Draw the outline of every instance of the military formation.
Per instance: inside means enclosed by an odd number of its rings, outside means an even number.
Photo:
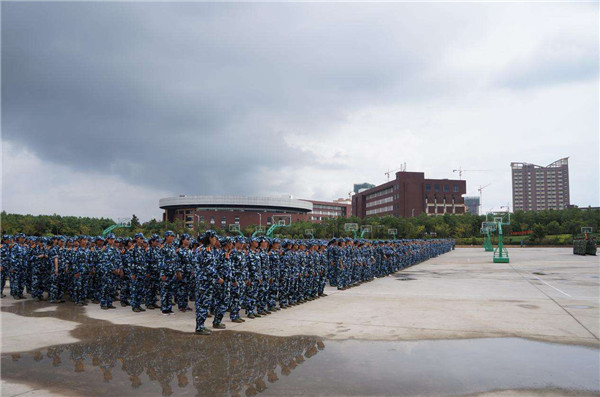
[[[266,238],[220,237],[210,229],[196,239],[184,234],[177,239],[173,232],[167,231],[163,236],[153,235],[147,240],[140,232],[133,238],[117,238],[112,233],[104,237],[77,236],[31,237],[22,234],[2,236],[1,257],[2,298],[8,277],[11,297],[25,300],[25,292],[37,301],[45,300],[44,292],[51,303],[64,303],[67,296],[75,305],[86,306],[89,302],[99,304],[103,310],[115,309],[114,302],[119,301],[121,306],[130,306],[134,313],[158,309],[165,315],[172,315],[175,304],[180,312],[192,310],[188,302],[195,302],[196,334],[205,335],[212,333],[205,326],[206,319],[212,318],[212,328],[224,329],[223,318],[228,312],[232,323],[246,322],[240,313],[251,319],[322,297],[327,284],[342,290],[385,276],[454,249],[454,239],[378,241],[346,238],[334,238],[330,240],[295,240]]]

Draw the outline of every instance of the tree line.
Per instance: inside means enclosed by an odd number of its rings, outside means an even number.
[[[378,239],[392,238],[390,229],[397,230],[396,238],[454,238],[462,240],[481,237],[480,228],[486,217],[467,213],[463,215],[446,214],[442,216],[430,217],[424,214],[409,218],[398,218],[390,216],[360,219],[356,217],[330,219],[317,224],[304,221],[295,222],[289,227],[279,227],[274,234],[281,237],[302,238],[312,237],[316,238],[351,237],[355,234],[351,231],[346,231],[345,223],[357,223],[359,228],[357,233],[360,237],[362,226],[370,226],[372,232],[363,234],[365,238]],[[504,234],[509,235],[513,232],[532,232],[524,238],[530,240],[541,240],[550,235],[578,235],[582,227],[592,227],[595,233],[600,225],[600,210],[571,208],[563,210],[529,211],[516,211],[511,216],[511,225],[503,227]],[[8,214],[3,210],[0,221],[2,234],[14,234],[22,232],[28,235],[40,236],[63,235],[101,235],[103,231],[115,223],[113,219],[51,215],[32,215]],[[115,235],[122,237],[132,237],[135,233],[142,232],[146,237],[155,233],[162,235],[167,230],[171,230],[178,234],[188,233],[195,236],[209,229],[214,229],[222,235],[236,234],[204,223],[195,224],[193,229],[188,229],[182,221],[170,222],[159,221],[155,219],[141,223],[135,213],[131,218],[131,227],[114,229]],[[251,225],[240,231],[246,236],[251,236],[258,225]]]

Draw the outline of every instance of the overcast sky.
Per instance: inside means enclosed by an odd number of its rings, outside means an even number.
[[[512,201],[510,161],[544,164],[569,156],[572,204],[599,206],[599,22],[598,3],[396,3],[271,4],[239,3],[42,3],[2,2],[2,208],[8,212],[89,216],[129,217],[134,213],[143,220],[161,217],[158,199],[179,194],[283,195],[322,200],[346,197],[356,182],[384,183],[386,171],[407,164],[407,171],[423,171],[429,178],[459,178],[453,169],[480,170],[463,173],[469,195],[478,195],[477,187],[491,184],[483,190],[483,209],[497,208]]]

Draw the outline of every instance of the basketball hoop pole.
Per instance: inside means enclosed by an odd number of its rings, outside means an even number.
[[[102,236],[104,237],[113,230],[117,228],[130,228],[131,226],[131,222],[126,220],[121,220],[113,225],[112,225],[103,231]]]

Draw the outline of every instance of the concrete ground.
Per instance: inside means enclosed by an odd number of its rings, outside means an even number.
[[[572,255],[571,248],[516,248],[510,250],[511,263],[505,264],[492,264],[492,255],[479,248],[459,248],[454,251],[390,276],[343,291],[327,288],[329,296],[240,324],[225,321],[228,330],[247,331],[277,336],[312,335],[335,340],[351,339],[400,341],[405,340],[515,337],[600,348],[600,325],[599,298],[600,274],[599,257]],[[164,316],[157,310],[134,314],[129,307],[104,311],[92,303],[84,309],[73,307],[73,311],[81,314],[56,319],[51,313],[57,309],[46,303],[36,304],[35,316],[14,309],[20,305],[31,307],[32,303],[5,298],[0,301],[2,325],[1,348],[3,353],[26,351],[53,345],[78,341],[69,333],[88,318],[107,320],[116,324],[128,324],[193,332],[195,324],[194,312]],[[10,386],[3,382],[3,395],[14,395],[26,386],[20,385]]]

